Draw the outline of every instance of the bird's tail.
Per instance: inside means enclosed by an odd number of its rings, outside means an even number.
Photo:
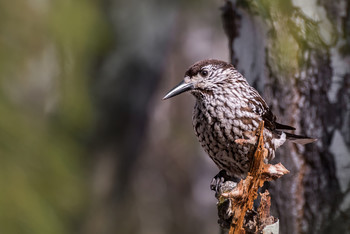
[[[286,134],[286,138],[295,143],[302,144],[308,144],[316,141],[318,139],[307,137],[308,136],[303,136],[289,133],[285,132],[284,133]]]

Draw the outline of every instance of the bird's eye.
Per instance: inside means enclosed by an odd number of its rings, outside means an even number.
[[[201,76],[206,77],[208,75],[208,71],[206,70],[201,70],[200,72]]]

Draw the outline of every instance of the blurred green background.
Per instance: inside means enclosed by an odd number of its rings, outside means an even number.
[[[0,77],[1,81],[0,116],[0,211],[0,233],[75,233],[79,230],[89,199],[89,176],[88,167],[91,162],[91,155],[88,151],[87,144],[91,135],[94,115],[90,89],[96,59],[103,51],[110,39],[107,23],[98,1],[72,1],[68,0],[50,1],[36,1],[17,0],[13,1],[0,1]]]
[[[94,199],[99,196],[94,194],[94,180],[100,172],[95,173],[96,161],[99,161],[99,154],[111,145],[116,145],[111,154],[118,160],[123,157],[118,155],[118,149],[125,154],[129,154],[119,145],[135,140],[135,145],[131,148],[140,148],[141,140],[132,136],[140,134],[144,137],[143,125],[147,125],[147,120],[142,120],[128,137],[129,125],[135,124],[129,118],[148,116],[152,108],[144,108],[143,97],[149,98],[154,93],[162,75],[166,71],[171,45],[176,45],[177,35],[181,30],[174,25],[177,20],[185,24],[188,13],[178,14],[179,8],[189,6],[192,10],[198,7],[192,2],[151,1],[147,2],[129,1],[63,0],[21,0],[9,1],[1,0],[0,5],[0,156],[0,233],[100,233],[98,224],[94,225]],[[142,72],[149,81],[148,86],[144,87],[138,79],[143,79]],[[221,23],[218,10],[212,20]],[[125,233],[121,228],[112,229],[114,233]],[[207,9],[208,5],[198,2],[200,8]],[[121,71],[125,64],[132,64],[125,71]],[[132,74],[119,77],[116,73],[124,73]],[[122,93],[126,86],[131,93]],[[181,76],[187,64],[180,71]],[[124,176],[127,172],[122,172],[120,178]],[[123,141],[124,135],[129,140]],[[98,225],[96,229],[89,227]]]
[[[209,189],[209,182],[218,171],[200,147],[192,131],[191,116],[194,101],[185,95],[166,102],[160,101],[164,94],[181,80],[187,67],[200,59],[215,58],[230,61],[227,37],[222,26],[220,9],[226,1],[116,0],[0,0],[0,233],[44,233],[92,233],[219,233],[214,195]],[[349,64],[341,54],[330,48],[337,46],[347,53],[349,34],[340,35],[337,31],[349,32],[349,13],[345,10],[343,21],[320,20],[332,16],[320,8],[314,8],[317,2],[287,1],[237,1],[243,11],[242,29],[243,43],[238,39],[238,45],[246,43],[246,47],[235,48],[240,59],[238,64],[252,80],[267,76],[262,70],[272,62],[271,69],[287,77],[306,68],[306,50],[330,51],[336,64],[333,91],[341,87],[338,81],[350,71],[342,69]],[[265,29],[250,28],[249,23],[258,21],[257,15],[261,16],[267,26],[274,29],[265,34],[277,44],[268,44],[248,32],[266,33]],[[345,138],[342,154],[346,164],[350,138]],[[257,54],[266,44],[269,54]],[[342,135],[347,136],[349,128],[344,125]],[[319,21],[319,31],[313,22]],[[262,74],[254,76],[255,69]],[[256,64],[248,63],[260,59]],[[313,128],[311,134],[318,134]]]

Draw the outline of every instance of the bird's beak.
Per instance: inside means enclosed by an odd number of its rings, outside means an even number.
[[[163,100],[168,99],[175,96],[187,91],[192,90],[194,87],[192,83],[187,83],[184,81],[181,82],[166,94],[163,98]]]

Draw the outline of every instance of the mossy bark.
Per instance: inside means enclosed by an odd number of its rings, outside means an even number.
[[[295,126],[298,132],[319,139],[315,144],[303,146],[288,143],[277,151],[277,159],[292,172],[276,182],[271,183],[273,213],[280,219],[281,233],[346,233],[350,228],[345,220],[350,214],[349,194],[350,183],[348,167],[350,163],[350,106],[350,78],[349,59],[350,3],[346,1],[321,1],[317,3],[297,1],[227,1],[224,13],[235,17],[223,17],[225,29],[229,38],[232,55],[231,60],[250,82],[262,93],[281,122]],[[235,25],[234,33],[230,33],[230,25]]]

